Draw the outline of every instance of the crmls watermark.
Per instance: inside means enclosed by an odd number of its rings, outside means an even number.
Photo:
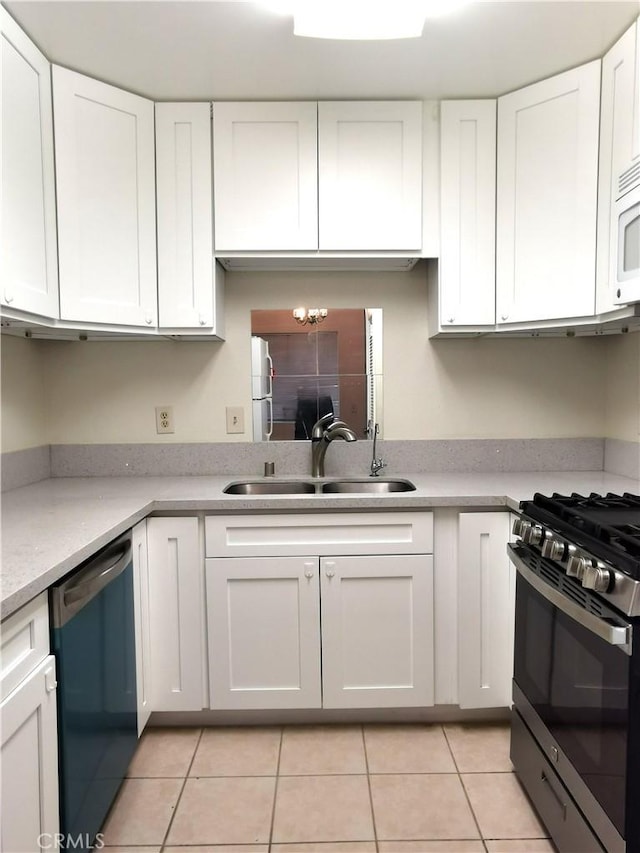
[[[39,849],[43,851],[50,850],[100,850],[104,848],[104,837],[102,833],[97,833],[92,845],[92,837],[87,833],[79,833],[75,835],[59,833],[44,833],[38,836],[37,841]]]

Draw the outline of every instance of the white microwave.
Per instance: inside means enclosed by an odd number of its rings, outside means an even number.
[[[619,195],[614,205],[610,250],[611,256],[611,282],[613,290],[613,300],[615,304],[626,304],[640,301],[640,162],[636,162],[634,165],[621,174],[619,182]]]

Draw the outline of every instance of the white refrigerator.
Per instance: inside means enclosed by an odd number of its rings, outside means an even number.
[[[273,430],[273,363],[269,353],[268,341],[253,335],[251,339],[252,373],[252,407],[253,441],[268,441],[271,437]]]

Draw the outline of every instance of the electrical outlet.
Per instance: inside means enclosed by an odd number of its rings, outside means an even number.
[[[174,425],[173,409],[169,406],[155,407],[156,421],[156,430],[158,434],[175,432]]]
[[[228,434],[237,433],[244,433],[244,409],[241,407],[226,407],[226,431]]]

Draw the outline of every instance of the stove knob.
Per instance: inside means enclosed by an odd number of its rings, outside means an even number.
[[[597,566],[588,566],[585,570],[582,579],[582,587],[593,590],[596,592],[604,592],[608,590],[611,582],[611,572],[605,568]]]
[[[576,577],[580,580],[582,580],[586,569],[590,564],[585,558],[575,555],[571,555],[568,560],[566,574],[572,577]]]
[[[522,532],[522,538],[525,543],[533,545],[539,545],[542,540],[543,534],[544,532],[542,527],[537,525],[530,525]]]
[[[542,545],[541,552],[543,557],[553,560],[562,560],[565,554],[565,545],[560,541],[553,538],[546,538]]]
[[[531,525],[521,518],[518,518],[514,521],[512,531],[515,536],[521,537],[525,529]]]

